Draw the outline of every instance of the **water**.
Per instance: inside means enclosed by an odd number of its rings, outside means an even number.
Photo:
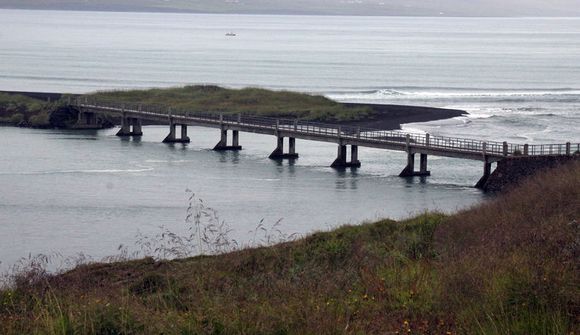
[[[475,137],[532,144],[577,141],[580,119],[580,18],[452,18],[212,15],[152,13],[114,13],[0,10],[3,29],[0,33],[0,89],[83,93],[97,90],[153,87],[208,83],[235,87],[252,86],[320,93],[341,101],[412,104],[466,109],[471,116],[443,122],[407,126],[440,135]],[[225,36],[230,31],[237,33],[235,37]]]
[[[451,212],[478,202],[485,196],[471,186],[479,179],[481,164],[458,160],[448,167],[449,160],[433,157],[430,162],[434,176],[426,180],[406,180],[396,176],[405,165],[406,156],[402,153],[360,148],[364,169],[337,171],[328,167],[335,157],[337,147],[332,144],[297,140],[297,149],[301,157],[293,163],[273,161],[267,158],[276,144],[273,136],[241,133],[240,138],[244,151],[219,153],[210,150],[219,140],[219,130],[194,127],[189,131],[192,143],[186,146],[161,144],[167,132],[166,127],[144,127],[144,136],[140,141],[124,140],[115,136],[116,129],[97,131],[61,131],[24,129],[0,127],[2,143],[2,159],[0,165],[0,260],[8,264],[29,253],[60,253],[67,256],[81,252],[98,258],[114,254],[120,244],[133,246],[137,234],[154,235],[162,224],[177,232],[183,232],[187,205],[186,189],[191,189],[210,206],[218,210],[219,217],[235,228],[232,237],[241,242],[249,241],[248,232],[255,229],[262,218],[268,226],[282,218],[281,228],[286,234],[311,232],[345,224],[353,224],[385,217],[402,218],[430,209]]]
[[[94,90],[138,88],[208,83],[232,87],[255,86],[320,93],[341,101],[412,104],[466,109],[470,116],[434,122],[404,125],[406,129],[444,135],[526,143],[580,142],[580,19],[510,18],[434,18],[214,15],[0,10],[0,90],[86,93]],[[61,252],[64,256],[82,252],[98,257],[114,254],[119,244],[133,244],[136,233],[155,234],[160,224],[182,230],[187,203],[185,189],[192,189],[234,227],[234,238],[243,241],[262,218],[271,224],[281,218],[285,233],[304,233],[345,223],[356,223],[381,217],[402,218],[431,208],[450,212],[481,201],[484,195],[470,187],[479,179],[481,163],[432,157],[429,162],[433,177],[408,181],[397,177],[406,159],[401,153],[361,149],[362,168],[356,171],[338,172],[326,167],[334,160],[335,145],[298,141],[300,159],[293,164],[268,161],[275,140],[263,135],[241,134],[242,153],[218,153],[207,150],[217,142],[217,131],[198,127],[191,132],[192,142],[188,147],[162,145],[165,128],[147,127],[142,141],[124,141],[113,136],[115,130],[77,133],[0,127],[0,268],[29,253]],[[236,37],[224,36],[229,30],[237,33]]]

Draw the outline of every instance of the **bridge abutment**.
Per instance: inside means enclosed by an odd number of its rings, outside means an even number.
[[[348,161],[347,152],[347,145],[339,144],[338,147],[337,157],[330,167],[336,168],[340,168],[353,167],[357,168],[361,166],[361,162],[358,159],[358,145],[351,145],[351,150],[350,161]]]
[[[284,153],[284,137],[277,137],[277,145],[273,152],[269,156],[270,159],[295,159],[299,157],[298,153],[296,153],[296,146],[294,137],[288,137],[288,153]]]
[[[172,122],[171,124],[170,122],[170,131],[169,133],[163,141],[163,143],[190,143],[190,139],[187,134],[187,125],[185,124],[178,124]],[[176,133],[176,129],[178,125],[182,126],[181,127],[181,137],[177,139]]]
[[[232,151],[241,150],[242,148],[243,147],[239,145],[239,131],[237,130],[232,130],[232,145],[228,145],[227,134],[228,130],[224,128],[220,129],[221,136],[220,140],[213,149],[213,150],[218,151]]]
[[[415,171],[415,153],[407,153],[407,164],[406,166],[399,175],[401,177],[425,176],[430,176],[430,171],[428,171],[428,155],[421,153],[420,158],[419,171]]]

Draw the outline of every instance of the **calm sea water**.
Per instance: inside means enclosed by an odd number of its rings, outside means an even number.
[[[437,134],[533,143],[580,142],[580,19],[521,18],[517,19],[273,16],[114,13],[0,10],[0,90],[84,93],[97,90],[137,88],[207,83],[236,87],[255,86],[320,93],[341,101],[412,104],[468,109],[470,116],[443,121],[405,125],[406,129]],[[471,187],[479,177],[482,167],[474,162],[436,158],[430,159],[431,178],[409,181],[397,177],[405,162],[401,153],[361,149],[362,168],[356,171],[337,172],[327,167],[333,161],[336,149],[333,145],[298,141],[299,160],[293,164],[273,162],[267,159],[275,140],[267,136],[242,134],[242,153],[218,153],[207,150],[217,142],[218,131],[200,128],[191,131],[192,143],[186,147],[161,145],[166,129],[147,126],[142,141],[124,141],[113,136],[115,130],[79,132],[0,128],[0,267],[30,253],[61,252],[64,256],[82,252],[98,257],[113,254],[119,244],[133,244],[137,233],[153,234],[161,224],[182,230],[187,205],[185,188],[193,190],[234,227],[235,238],[244,241],[261,219],[274,224],[280,218],[285,232],[298,233],[383,217],[402,218],[431,208],[450,212],[481,201],[484,195]],[[235,37],[224,36],[229,31],[237,33]]]

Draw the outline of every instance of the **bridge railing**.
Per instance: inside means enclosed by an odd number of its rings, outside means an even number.
[[[547,155],[562,155],[580,153],[580,143],[572,144],[541,144],[537,145],[517,144],[494,141],[485,141],[462,138],[435,136],[429,134],[407,133],[396,130],[382,130],[370,128],[323,123],[294,119],[278,118],[214,112],[191,112],[184,108],[169,108],[164,105],[156,104],[123,103],[91,97],[80,97],[70,103],[82,106],[94,106],[109,108],[117,112],[121,111],[146,113],[162,117],[189,118],[196,118],[204,121],[240,124],[271,129],[291,131],[307,134],[357,139],[366,141],[425,147],[437,149],[501,156],[507,156],[530,155],[534,156]]]

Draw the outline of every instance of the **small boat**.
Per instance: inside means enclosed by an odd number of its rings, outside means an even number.
[[[236,33],[232,32],[229,32],[224,35],[226,36],[236,36]]]

